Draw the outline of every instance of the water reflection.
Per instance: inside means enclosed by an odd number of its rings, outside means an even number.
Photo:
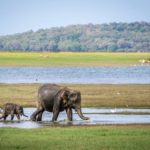
[[[36,128],[54,126],[58,126],[77,125],[95,125],[114,124],[150,124],[150,115],[148,114],[142,114],[144,113],[150,113],[150,109],[123,109],[125,108],[114,109],[119,113],[127,112],[130,113],[137,113],[135,112],[142,113],[137,115],[135,114],[114,114],[112,113],[112,109],[108,109],[102,108],[104,109],[90,108],[83,108],[82,111],[87,114],[85,115],[88,117],[90,117],[90,120],[81,120],[78,115],[74,112],[73,116],[73,120],[72,122],[68,122],[66,119],[67,117],[65,112],[60,113],[59,118],[58,116],[58,121],[54,123],[50,121],[52,117],[52,113],[46,112],[43,113],[43,121],[41,122],[36,122],[30,121],[29,117],[27,120],[25,117],[21,117],[21,121],[17,121],[16,117],[14,121],[5,121],[5,123],[2,119],[0,122],[0,127],[9,127],[28,128]],[[25,108],[24,110],[27,115],[30,116],[35,110],[35,108]]]

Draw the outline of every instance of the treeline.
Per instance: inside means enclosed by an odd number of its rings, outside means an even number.
[[[88,51],[101,51],[124,52],[140,51],[144,52],[146,51],[150,51],[150,23],[146,22],[134,22],[132,23],[121,23],[99,24],[76,25],[72,25],[65,27],[58,27],[47,29],[41,29],[35,32],[31,31],[26,32],[18,34],[4,36],[0,36],[0,50],[3,51],[52,51],[56,52],[63,51],[83,51],[81,52]]]

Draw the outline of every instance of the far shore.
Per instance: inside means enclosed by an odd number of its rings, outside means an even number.
[[[56,67],[73,66],[132,66],[150,64],[149,60],[150,58],[150,53],[146,52],[145,53],[139,52],[129,52],[131,53],[123,52],[122,53],[116,52],[73,52],[56,52],[58,53],[50,52],[0,52],[0,67],[13,67],[18,66],[22,67],[24,66],[29,67],[27,66],[39,67],[37,66],[46,67],[52,67],[58,66]]]

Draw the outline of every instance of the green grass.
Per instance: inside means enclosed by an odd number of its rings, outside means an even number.
[[[28,129],[6,128],[0,128],[0,149],[3,150],[19,150],[17,149],[26,150],[60,150],[58,149],[65,150],[149,150],[150,146],[150,126],[148,125],[141,126],[135,125],[137,126],[110,126],[88,127],[71,127],[65,128],[55,127],[39,129]]]
[[[62,86],[66,86],[72,89],[73,89],[81,91],[82,101],[82,106],[85,107],[143,107],[150,108],[150,84],[112,84],[114,85],[108,84],[65,84]],[[37,84],[0,84],[0,92],[1,90],[0,99],[0,106],[7,102],[12,102],[20,104],[24,106],[34,106],[35,108],[35,102],[37,97],[37,93],[38,87],[41,85]]]
[[[125,66],[139,64],[139,60],[147,58],[150,58],[150,53],[103,53],[80,53],[64,52],[56,53],[46,52],[42,53],[42,52],[37,53],[33,52],[0,52],[0,66]]]

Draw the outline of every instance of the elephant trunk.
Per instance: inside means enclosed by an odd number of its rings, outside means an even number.
[[[81,111],[81,108],[77,108],[74,110],[76,110],[80,118],[84,120],[89,120],[89,118],[84,116],[83,115]]]

